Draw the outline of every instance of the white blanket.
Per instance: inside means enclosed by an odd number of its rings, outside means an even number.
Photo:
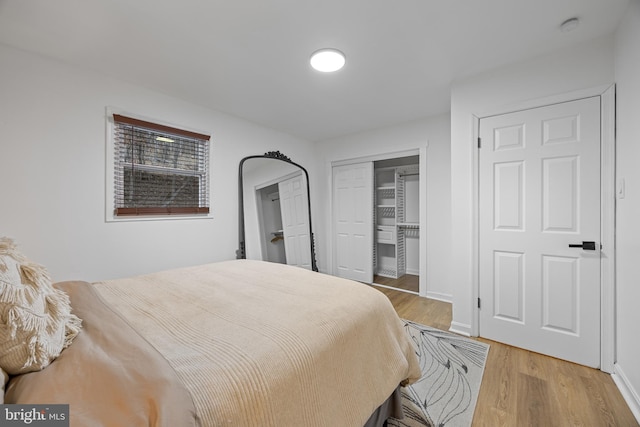
[[[167,359],[192,395],[197,412],[204,426],[362,426],[376,408],[403,382],[413,382],[421,376],[414,349],[395,311],[385,295],[363,284],[280,264],[246,260],[237,260],[172,270],[130,278],[94,283],[97,292]]]

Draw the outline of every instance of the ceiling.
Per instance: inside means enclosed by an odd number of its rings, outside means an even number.
[[[0,43],[47,56],[93,70],[312,141],[319,141],[405,122],[449,111],[451,81],[613,33],[630,0],[221,0],[0,0]],[[348,56],[345,68],[333,74],[317,72],[309,66],[310,53],[325,46],[340,49]],[[558,28],[565,19],[578,16],[582,24],[573,32],[563,33]]]

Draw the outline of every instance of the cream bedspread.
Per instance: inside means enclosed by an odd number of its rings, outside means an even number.
[[[362,426],[372,413],[401,382],[412,382],[421,376],[415,352],[391,304],[382,293],[363,284],[280,264],[246,260],[235,260],[156,273],[130,278],[94,283],[97,292],[165,357],[190,392],[203,426]]]
[[[92,285],[87,282],[56,282],[56,287],[69,295],[73,312],[83,320],[83,327],[81,332],[67,349],[45,369],[12,377],[7,385],[4,403],[17,404],[69,404],[70,427],[197,427],[201,425],[190,393],[168,362],[98,296]]]

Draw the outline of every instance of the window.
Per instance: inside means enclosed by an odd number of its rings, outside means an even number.
[[[149,215],[174,215],[209,214],[209,142],[210,136],[128,117],[113,113],[114,127],[113,135],[114,167],[114,216]]]

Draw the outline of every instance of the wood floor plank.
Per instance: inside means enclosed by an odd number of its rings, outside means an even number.
[[[568,426],[598,427],[603,426],[640,427],[610,375],[601,371],[481,338],[476,339],[491,345],[487,360],[473,420],[473,427]],[[444,330],[450,329],[452,315],[451,304],[425,298],[409,293],[385,288],[375,287],[390,299],[400,317]]]
[[[487,371],[486,367],[481,390],[476,406],[476,411],[474,415],[477,425],[498,426],[516,426],[517,414],[513,409],[517,406],[517,392],[515,388],[518,384],[518,373],[516,359],[513,354],[513,349],[507,346],[498,346],[490,349],[486,366],[499,366],[501,368],[493,375],[486,375]],[[488,342],[486,340],[479,341]]]
[[[544,425],[552,426],[559,425],[557,414],[560,414],[560,408],[556,406],[556,401],[550,397],[550,388],[547,381],[538,377],[521,372],[518,376],[518,382],[516,391],[517,395],[517,419],[515,425],[533,427]]]
[[[406,274],[397,279],[390,278],[382,276],[374,275],[374,283],[393,287],[398,289],[411,291],[412,292],[419,293],[419,276],[415,275]]]
[[[590,399],[585,389],[581,386],[580,369],[575,370],[573,364],[558,361],[558,370],[554,372],[555,382],[554,380],[553,398],[557,399],[563,407],[563,422],[567,425],[585,425],[585,421],[590,419],[595,421],[592,408],[584,406],[584,403]]]

